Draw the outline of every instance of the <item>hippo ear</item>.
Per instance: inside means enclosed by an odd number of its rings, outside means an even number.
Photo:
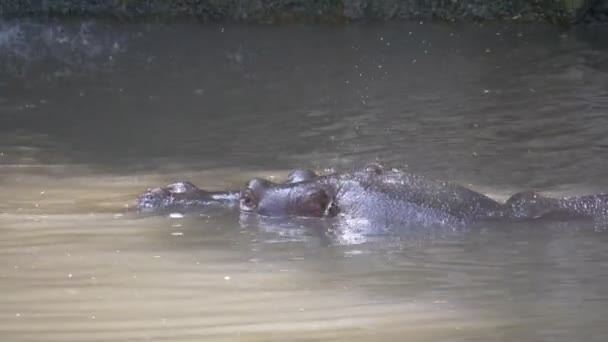
[[[336,215],[338,211],[333,198],[325,189],[319,188],[309,190],[306,195],[302,197],[302,202],[297,204],[298,210],[298,215],[310,217],[332,217]]]
[[[296,169],[292,171],[291,171],[288,176],[286,182],[287,183],[295,183],[312,180],[318,177],[318,175],[313,171],[309,169]]]
[[[258,197],[269,188],[275,185],[277,185],[276,184],[268,180],[260,178],[255,178],[253,179],[252,179],[247,183],[246,188],[247,188],[251,189],[254,193],[258,195]]]

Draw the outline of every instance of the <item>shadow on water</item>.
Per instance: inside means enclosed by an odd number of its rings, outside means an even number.
[[[55,23],[9,22],[4,24],[1,61],[5,82],[0,99],[6,109],[1,126],[10,141],[30,140],[27,146],[40,159],[52,156],[118,170],[147,170],[169,164],[189,165],[197,170],[225,166],[261,169],[315,163],[314,167],[345,167],[363,158],[381,158],[400,165],[407,164],[421,172],[450,169],[452,173],[433,171],[439,178],[458,178],[477,173],[467,180],[495,184],[494,169],[508,169],[504,185],[526,185],[525,178],[539,179],[541,183],[563,184],[563,179],[547,179],[548,170],[573,168],[584,163],[585,177],[599,178],[592,165],[605,157],[601,148],[606,144],[600,107],[606,106],[605,44],[539,25],[422,25],[327,27],[218,26],[129,24],[106,22],[64,22]],[[526,164],[525,172],[516,166]]]
[[[608,46],[599,31],[561,32],[552,27],[519,24],[451,25],[421,23],[377,26],[203,26],[186,23],[160,24],[89,21],[7,21],[0,23],[0,235],[0,335],[11,341],[198,341],[203,340],[402,341],[405,336],[412,341],[606,341],[608,235],[589,222],[550,222],[486,223],[461,229],[415,227],[362,234],[359,221],[342,226],[321,220],[270,220],[222,209],[185,215],[138,216],[130,212],[136,196],[149,187],[186,179],[209,190],[239,188],[250,177],[281,179],[289,168],[348,169],[376,158],[418,173],[463,183],[500,199],[523,188],[558,194],[602,192],[608,189],[606,176],[608,85]]]

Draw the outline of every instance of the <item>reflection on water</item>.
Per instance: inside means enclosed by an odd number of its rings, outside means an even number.
[[[560,32],[551,27],[518,25],[416,25],[339,27],[203,26],[192,24],[132,24],[105,22],[18,22],[0,23],[0,275],[0,336],[9,341],[181,341],[220,340],[461,341],[605,341],[608,337],[606,325],[608,235],[589,222],[495,223],[455,230],[411,228],[392,235],[367,235],[315,220],[274,221],[223,210],[197,213],[181,218],[135,215],[130,209],[137,195],[147,188],[186,178],[208,189],[237,188],[250,177],[282,178],[289,168],[347,169],[377,158],[425,175],[462,182],[500,199],[521,188],[557,193],[608,192],[605,170],[608,138],[608,48],[601,32]]]

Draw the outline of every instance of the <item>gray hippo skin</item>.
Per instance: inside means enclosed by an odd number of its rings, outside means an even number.
[[[241,195],[241,190],[217,191],[207,191],[199,188],[189,182],[177,182],[161,187],[150,189],[140,196],[137,202],[137,210],[144,212],[151,212],[177,210],[193,210],[210,207],[218,207],[237,208]],[[297,169],[290,172],[285,183],[294,183],[312,180],[317,177],[316,172],[306,169]],[[270,186],[275,183],[269,181],[260,179],[250,181],[248,185],[256,189]]]
[[[466,220],[473,220],[497,214],[501,207],[501,204],[484,195],[463,187],[444,182],[428,180],[422,177],[402,172],[384,172],[380,166],[371,165],[361,171],[349,173],[337,173],[317,177],[313,180],[290,184],[267,184],[260,186],[258,179],[252,180],[241,194],[239,207],[242,212],[251,212],[266,216],[274,216],[333,217],[338,216],[356,219],[362,219],[387,224],[399,223],[444,224],[456,224]]]
[[[210,192],[200,189],[189,183],[178,183],[162,188],[152,189],[140,197],[137,208],[144,211],[163,209],[178,209],[201,208],[216,205],[237,208],[242,212],[274,217],[337,217],[366,220],[387,225],[404,223],[453,225],[489,219],[532,219],[548,217],[564,218],[603,217],[608,211],[608,195],[594,195],[566,198],[549,198],[534,192],[517,193],[503,203],[467,188],[448,182],[433,180],[399,171],[385,171],[380,165],[372,164],[359,171],[343,173],[334,173],[320,176],[309,170],[294,170],[288,177],[286,182],[278,184],[262,179],[252,179],[242,191]]]

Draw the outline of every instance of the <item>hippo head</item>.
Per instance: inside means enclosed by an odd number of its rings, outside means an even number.
[[[152,212],[161,210],[203,209],[209,207],[222,207],[233,208],[238,206],[241,191],[209,191],[201,189],[189,182],[177,182],[165,186],[149,189],[138,198],[136,206],[137,210],[143,212]],[[289,174],[285,184],[293,184],[315,180],[319,177],[314,171],[306,169],[295,169]],[[261,193],[263,189],[270,188],[278,185],[269,181],[258,179],[249,183],[249,186],[257,192]]]
[[[275,184],[263,179],[253,179],[248,183],[246,188],[241,192],[240,199],[240,210],[244,212],[249,212],[256,213],[263,216],[280,217],[290,216],[309,217],[317,217],[336,216],[337,210],[332,193],[319,182],[303,179],[297,182],[281,184]]]
[[[193,198],[202,191],[191,183],[187,182],[178,182],[162,187],[150,189],[141,196],[139,197],[137,205],[139,209],[146,209],[168,207],[174,203]]]

